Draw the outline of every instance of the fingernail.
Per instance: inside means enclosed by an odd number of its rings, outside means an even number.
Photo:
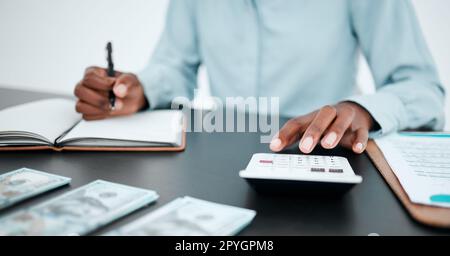
[[[301,143],[300,148],[303,152],[307,153],[310,152],[313,144],[313,138],[310,136],[306,137]]]
[[[115,87],[114,88],[114,92],[117,96],[122,97],[126,96],[127,88],[124,84],[120,84]]]
[[[363,147],[364,147],[362,143],[357,143],[355,147],[356,151],[358,152],[362,152],[363,151]]]
[[[337,138],[337,134],[334,132],[332,132],[328,134],[325,138],[324,143],[326,146],[330,146],[331,147],[335,142]]]
[[[281,150],[281,145],[282,143],[280,139],[278,138],[276,138],[272,140],[270,144],[270,149],[273,151],[277,151]]]
[[[120,100],[116,100],[115,103],[115,108],[114,110],[118,111],[116,110],[121,110],[123,107],[123,102]]]

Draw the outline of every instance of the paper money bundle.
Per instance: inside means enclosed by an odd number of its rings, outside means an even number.
[[[25,210],[18,211],[0,219],[0,235],[83,235],[91,232],[156,200],[158,196],[154,191],[137,188],[99,180],[93,182],[48,201]]]

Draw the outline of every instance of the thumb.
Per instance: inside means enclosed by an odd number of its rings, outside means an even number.
[[[132,78],[130,75],[126,74],[121,74],[117,79],[113,87],[113,91],[116,96],[120,98],[124,98],[127,97],[127,96],[131,90],[130,90],[134,83]]]

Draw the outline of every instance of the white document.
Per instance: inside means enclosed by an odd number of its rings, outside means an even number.
[[[420,204],[430,205],[450,208],[450,134],[410,133],[399,133],[376,139],[376,143],[383,153],[385,158],[394,172],[412,202]]]

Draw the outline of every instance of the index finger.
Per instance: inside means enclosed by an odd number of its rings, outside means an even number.
[[[307,115],[291,119],[284,125],[273,139],[270,145],[270,149],[275,152],[278,152],[293,144],[295,142],[299,140],[301,134],[305,131],[307,126],[313,119],[316,113],[314,112]]]
[[[96,68],[92,67],[86,70],[83,80],[81,82],[83,85],[91,89],[96,90],[103,91],[107,91],[111,90],[116,78],[106,76],[106,71],[100,68]]]
[[[313,150],[324,133],[330,125],[336,118],[337,112],[335,108],[331,106],[326,106],[321,108],[317,115],[308,127],[303,135],[301,140],[299,144],[299,149],[304,153],[309,154]]]
[[[100,67],[94,66],[90,66],[85,69],[85,76],[86,74],[90,74],[92,73],[97,75],[101,77],[108,77],[106,69]]]

